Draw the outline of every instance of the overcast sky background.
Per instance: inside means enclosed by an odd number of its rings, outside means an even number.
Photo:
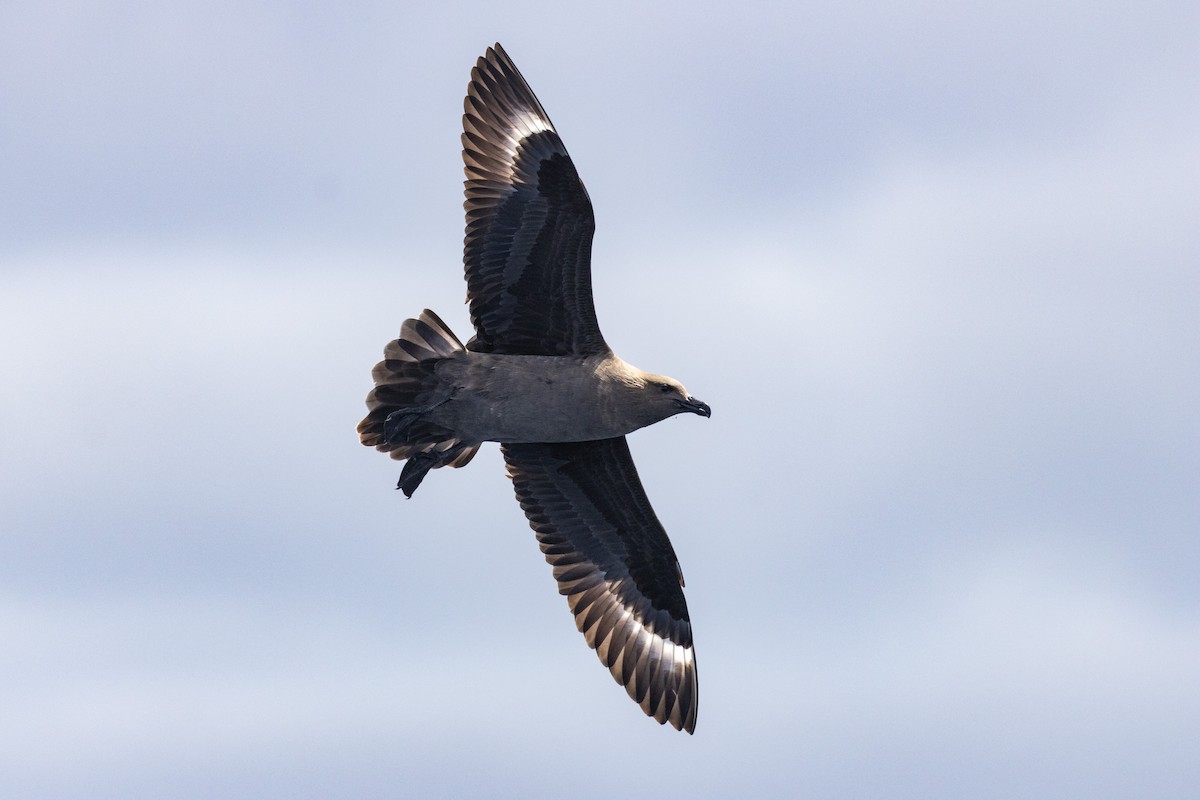
[[[0,795],[29,798],[605,797],[1178,798],[1194,796],[1200,770],[1200,5],[1184,3],[606,4],[602,11],[547,4],[265,3],[261,2],[0,4],[0,687]],[[646,720],[581,641],[491,446],[466,469],[435,472],[409,502],[393,489],[400,466],[356,443],[370,369],[405,317],[433,307],[463,338],[470,334],[461,270],[460,104],[474,59],[500,39],[555,120],[596,205],[595,299],[606,338],[631,363],[677,377],[715,409],[713,419],[677,418],[630,437],[642,478],[683,562],[700,666],[702,704],[694,738]]]

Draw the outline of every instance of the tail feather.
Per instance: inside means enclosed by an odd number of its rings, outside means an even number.
[[[367,397],[368,414],[357,427],[361,443],[388,453],[395,459],[411,459],[404,469],[399,488],[409,497],[430,469],[446,466],[461,467],[470,461],[480,444],[460,441],[452,431],[425,420],[426,414],[447,398],[438,395],[440,387],[435,370],[438,361],[464,351],[463,344],[434,312],[426,309],[417,318],[404,321],[398,338],[388,343],[384,353],[385,358],[373,368],[372,375],[375,385]]]
[[[407,319],[402,325],[400,337],[388,346],[396,345],[398,351],[395,357],[402,358],[406,356],[413,361],[420,361],[448,357],[464,349],[463,344],[434,312],[425,309],[417,319]],[[385,348],[385,356],[393,358]]]

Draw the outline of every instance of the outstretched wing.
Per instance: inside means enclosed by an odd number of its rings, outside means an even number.
[[[674,551],[644,492],[624,437],[596,441],[572,443],[502,444],[502,448],[518,498],[582,634],[614,677],[650,717],[691,733],[697,720],[698,682],[690,622],[682,589],[682,577]]]
[[[544,109],[498,43],[476,62],[465,99],[462,140],[466,179],[466,229],[464,258],[470,312],[477,334],[467,346],[472,351],[524,355],[590,355],[608,350],[597,324],[591,291],[590,256],[594,222],[590,200],[573,164]]]

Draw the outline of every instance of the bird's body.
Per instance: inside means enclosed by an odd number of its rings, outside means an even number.
[[[686,402],[687,395],[668,383],[669,391],[654,388],[664,401],[653,405],[642,402],[648,380],[665,381],[661,376],[649,376],[610,353],[580,357],[560,356],[534,356],[463,352],[440,361],[435,370],[439,383],[439,393],[447,399],[428,414],[428,420],[453,432],[457,439],[474,443],[489,441],[517,443],[587,441],[621,436],[680,412],[681,406],[672,401]]]
[[[613,675],[650,716],[691,733],[695,725],[697,684],[691,632],[676,555],[642,488],[623,436],[681,412],[710,416],[709,406],[690,396],[678,380],[642,371],[614,355],[599,332],[591,296],[590,247],[594,225],[590,200],[548,116],[498,44],[477,62],[466,97],[463,140],[467,179],[465,267],[475,335],[465,346],[431,310],[406,321],[372,374],[376,385],[367,397],[368,415],[358,426],[361,441],[406,462],[398,485],[410,498],[431,469],[466,465],[484,442],[500,442],[517,495],[581,631]]]

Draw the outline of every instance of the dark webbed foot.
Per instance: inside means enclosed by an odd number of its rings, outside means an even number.
[[[439,467],[451,464],[468,450],[472,450],[477,446],[458,443],[445,450],[428,450],[409,457],[403,468],[396,488],[401,490],[407,498],[411,497],[430,470]],[[470,460],[465,458],[458,466]]]
[[[410,457],[404,466],[396,488],[402,491],[407,498],[411,498],[414,493],[428,472],[437,465],[439,459],[433,455],[423,452]]]

